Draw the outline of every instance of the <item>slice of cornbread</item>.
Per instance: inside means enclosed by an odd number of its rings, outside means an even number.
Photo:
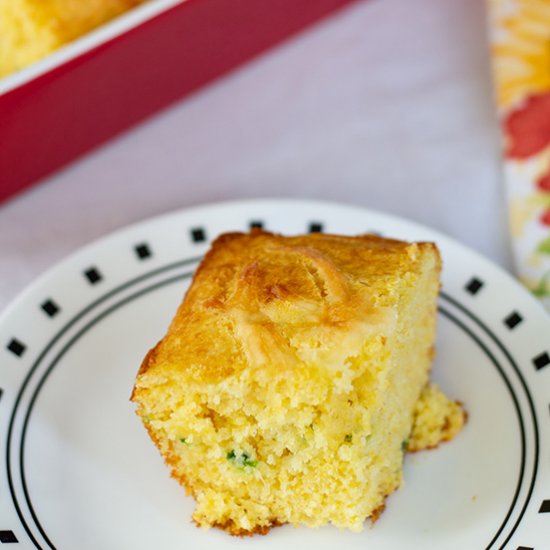
[[[226,234],[217,239],[196,273],[191,286],[164,339],[148,353],[140,368],[132,395],[137,411],[174,475],[197,500],[193,521],[204,527],[217,526],[239,535],[266,532],[272,526],[285,523],[319,526],[328,523],[358,531],[367,517],[375,517],[383,509],[385,497],[401,485],[403,458],[412,429],[415,405],[428,381],[434,342],[441,257],[432,243],[413,244],[371,236],[351,237],[317,234],[289,238],[254,230],[251,234]],[[445,410],[427,433],[440,433]],[[417,449],[428,439],[425,433],[417,438]],[[450,403],[444,396],[436,411]],[[431,418],[429,410],[418,412]],[[427,393],[423,402],[433,402]]]
[[[20,69],[52,52],[59,47],[146,0],[0,0],[0,77]]]

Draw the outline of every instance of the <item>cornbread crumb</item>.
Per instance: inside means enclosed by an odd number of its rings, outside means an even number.
[[[385,498],[402,484],[402,461],[408,448],[438,443],[437,437],[452,437],[459,427],[445,397],[435,387],[427,386],[432,361],[440,267],[438,250],[432,243],[407,243],[373,236],[347,237],[317,234],[287,238],[256,230],[249,234],[226,234],[217,239],[202,263],[164,338],[146,355],[138,374],[132,396],[139,416],[176,478],[197,501],[193,519],[200,528],[218,527],[238,536],[267,532],[270,527],[286,523],[316,527],[329,523],[355,531],[362,530],[366,518],[376,519],[384,508]],[[411,434],[416,411],[416,431]]]
[[[436,384],[430,383],[423,390],[415,406],[413,414],[414,420],[411,434],[408,444],[407,451],[414,452],[437,447],[439,443],[453,439],[462,429],[467,419],[467,415],[461,403],[450,399],[442,392]]]
[[[44,57],[58,48],[146,0],[0,0],[0,77],[10,74]]]

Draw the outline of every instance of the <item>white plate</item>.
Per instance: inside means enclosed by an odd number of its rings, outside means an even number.
[[[550,321],[539,305],[511,277],[470,250],[429,229],[402,220],[358,208],[308,201],[260,200],[215,205],[178,212],[130,227],[85,248],[39,279],[11,305],[0,319],[0,425],[3,462],[0,490],[0,543],[18,540],[19,547],[69,550],[279,548],[414,549],[547,549],[550,532],[550,419]],[[194,501],[173,481],[128,401],[136,371],[146,351],[162,336],[209,241],[223,231],[243,230],[260,221],[266,229],[289,234],[320,230],[350,235],[372,231],[409,240],[433,240],[440,246],[444,261],[437,357],[432,374],[448,394],[465,402],[470,422],[456,439],[436,450],[406,456],[405,485],[388,499],[386,510],[374,527],[355,534],[329,527],[313,530],[286,526],[274,529],[265,537],[235,539],[217,530],[201,531],[189,522]]]

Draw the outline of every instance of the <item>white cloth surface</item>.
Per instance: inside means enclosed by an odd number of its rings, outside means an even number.
[[[353,5],[184,101],[180,102],[22,194],[0,205],[0,310],[34,278],[79,247],[124,225],[178,208],[215,201],[256,197],[293,197],[326,199],[359,205],[400,215],[439,229],[509,269],[505,200],[500,179],[499,136],[493,101],[484,2],[479,0],[373,0]]]

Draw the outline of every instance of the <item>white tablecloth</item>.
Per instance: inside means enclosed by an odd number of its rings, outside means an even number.
[[[126,224],[177,208],[215,201],[247,197],[298,197],[327,199],[356,204],[404,216],[442,230],[509,269],[506,211],[500,177],[499,138],[492,97],[484,2],[480,0],[373,0],[356,4],[204,90],[164,112],[17,197],[0,206],[0,310],[39,274],[84,244]]]

